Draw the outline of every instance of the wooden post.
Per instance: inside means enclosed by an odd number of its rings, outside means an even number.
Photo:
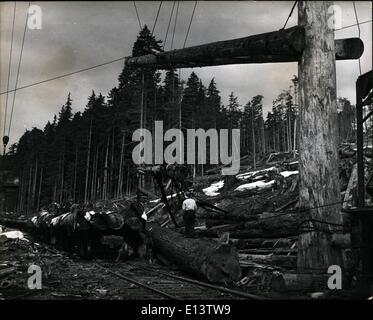
[[[300,205],[311,208],[319,207],[310,211],[309,218],[329,223],[342,224],[340,189],[338,171],[338,141],[335,51],[334,32],[328,25],[328,8],[333,2],[311,1],[298,1],[298,25],[305,27],[305,47],[298,65],[299,81],[300,108],[299,127],[300,131],[299,142]],[[299,237],[298,246],[298,272],[327,273],[329,265],[338,265],[343,268],[341,252],[331,245],[331,233],[335,232],[336,226],[322,223],[309,222],[303,225],[314,230],[302,232]]]

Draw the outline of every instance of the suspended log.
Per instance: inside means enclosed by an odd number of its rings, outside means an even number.
[[[241,276],[241,270],[238,259],[238,255],[235,247],[227,244],[222,244],[216,241],[205,239],[196,239],[186,238],[182,235],[176,232],[166,228],[162,228],[155,224],[151,224],[148,228],[149,235],[152,239],[154,245],[155,251],[174,263],[183,270],[213,283],[228,283],[239,280]]]
[[[150,67],[160,69],[181,68],[189,68],[211,66],[234,64],[261,63],[290,62],[295,62],[299,60],[305,47],[305,32],[303,27],[296,26],[288,29],[271,32],[230,40],[211,43],[160,53],[156,55],[151,54],[137,57],[127,57],[124,64],[129,67]],[[351,59],[357,59],[362,55],[364,47],[362,41],[357,38],[335,40],[336,54],[336,59],[340,60]]]

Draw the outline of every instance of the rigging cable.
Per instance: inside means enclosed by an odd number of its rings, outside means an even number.
[[[173,48],[173,45],[175,33],[177,23],[178,15],[180,1],[178,0],[177,2],[177,6],[176,11],[174,24],[173,33],[171,42],[171,46],[170,50],[174,49]]]
[[[13,115],[15,102],[17,89],[18,82],[19,78],[20,70],[22,59],[23,52],[25,40],[26,32],[27,28],[28,12],[30,5],[30,0],[28,3],[28,7],[26,12],[26,16],[23,35],[22,41],[20,54],[18,66],[16,79],[15,86],[15,90],[14,90],[12,106],[10,116],[8,131],[8,135],[9,137],[10,133],[12,122]]]
[[[334,31],[337,31],[345,29],[359,25],[360,25],[372,22],[373,20],[368,20],[366,21],[362,21],[364,22],[357,23],[350,25],[345,26],[337,29],[334,29]]]
[[[353,1],[353,5],[355,17],[358,30],[358,38],[361,39],[361,32],[359,23],[356,9],[355,2],[356,1]],[[359,70],[360,76],[362,75],[361,68],[361,62],[359,57],[358,61],[359,65]]]
[[[133,1],[133,3],[136,13],[137,18],[139,25],[140,30],[142,30],[142,27],[138,11],[135,1]]]
[[[7,88],[6,101],[4,117],[3,133],[3,137],[5,137],[6,129],[6,121],[8,105],[9,89],[10,73],[11,69],[12,57],[13,44],[14,34],[15,15],[16,13],[16,1],[14,2],[13,19],[12,23],[11,40],[10,48],[9,61],[8,71],[7,82]]]
[[[291,17],[296,5],[298,1],[295,1],[288,16],[284,25],[281,30],[285,29],[286,26],[290,18]]]
[[[187,41],[187,39],[189,35],[190,30],[194,15],[195,11],[198,1],[195,1],[195,2],[192,13],[188,28],[185,39],[183,45],[183,47],[184,49]]]
[[[48,82],[62,78],[76,74],[90,70],[103,66],[107,65],[123,60],[127,57],[121,57],[116,59],[112,60],[99,64],[89,67],[81,69],[71,72],[57,76],[40,81],[19,87],[18,88],[2,92],[0,94],[1,95],[5,94],[9,92],[17,91],[31,87]]]
[[[169,20],[168,24],[165,38],[163,42],[163,49],[165,49],[166,44],[168,35],[171,22],[174,10],[175,5],[175,1],[173,1],[173,4]]]
[[[163,1],[160,1],[160,5],[159,5],[156,17],[152,30],[151,35],[153,36],[154,31],[156,26],[159,15]]]

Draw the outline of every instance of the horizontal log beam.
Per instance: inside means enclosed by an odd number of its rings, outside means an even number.
[[[151,54],[137,57],[127,57],[124,64],[129,67],[149,67],[159,69],[182,68],[188,68],[236,64],[262,63],[295,62],[299,60],[305,46],[305,35],[303,27],[296,26],[288,29],[255,35],[237,39],[222,41],[159,53],[155,55]],[[335,40],[336,58],[338,60],[357,59],[362,55],[364,48],[363,42],[358,38],[350,38],[346,39]]]

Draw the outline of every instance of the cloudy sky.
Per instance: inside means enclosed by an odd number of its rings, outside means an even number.
[[[22,86],[129,55],[139,30],[133,2],[67,2],[30,2],[42,8],[42,30],[27,29],[18,86]],[[16,97],[10,143],[16,142],[26,129],[37,127],[41,128],[57,114],[70,91],[73,101],[73,111],[83,111],[91,91],[102,92],[105,96],[110,89],[117,85],[117,79],[124,63],[120,61],[115,63],[44,84],[18,91]],[[254,1],[199,1],[196,10],[189,36],[187,46],[242,37],[277,30],[282,27],[293,5],[293,1],[274,2]],[[223,66],[182,70],[182,78],[186,79],[192,71],[196,72],[206,85],[214,76],[225,103],[231,90],[237,95],[241,104],[245,104],[253,95],[260,94],[264,95],[264,109],[266,114],[270,108],[272,100],[284,89],[289,88],[291,76],[297,73],[297,63],[282,63],[280,64],[258,64]],[[14,2],[0,2],[0,9],[0,88],[1,92],[6,91],[13,9]],[[355,102],[355,82],[359,74],[358,61],[337,61],[337,77],[338,95],[346,97]],[[14,88],[27,6],[28,2],[17,2],[12,62],[11,66],[10,89]],[[182,46],[193,7],[194,1],[181,1],[173,48],[178,48]],[[361,37],[365,45],[365,51],[361,59],[362,72],[368,72],[372,67],[372,23],[361,24]],[[136,1],[141,23],[152,27],[156,17],[159,1]],[[154,34],[160,39],[164,39],[172,6],[171,2],[163,2]],[[342,27],[356,23],[352,1],[334,2],[342,8]],[[371,2],[356,1],[358,20],[362,22],[372,19],[372,7]],[[334,32],[336,38],[356,37],[358,33],[357,26]],[[1,135],[2,133],[6,95],[1,96]],[[286,27],[297,25],[297,10],[295,10]],[[10,93],[8,105],[8,120],[13,97]]]

